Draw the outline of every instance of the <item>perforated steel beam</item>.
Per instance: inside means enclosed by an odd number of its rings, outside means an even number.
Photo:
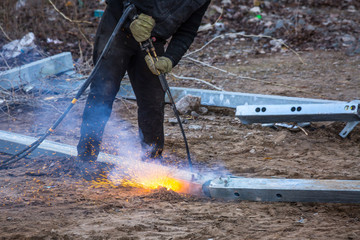
[[[342,121],[347,122],[356,121],[360,121],[360,101],[354,101],[346,103],[315,104],[295,104],[273,105],[265,105],[259,104],[253,105],[237,106],[235,115],[245,124],[254,123],[263,123],[286,122],[298,122],[321,121]]]
[[[254,178],[226,177],[216,179],[212,180],[205,184],[203,188],[206,195],[213,198],[228,200],[268,201],[273,202],[320,202],[343,203],[360,203],[360,180],[325,180],[303,179],[276,179]]]
[[[267,123],[290,122],[303,122],[326,121],[335,121],[350,122],[340,134],[340,136],[345,137],[353,130],[360,120],[360,100],[355,100],[350,102],[331,103],[319,104],[290,104],[278,105],[260,104],[237,106],[235,115],[245,124],[258,123]]]

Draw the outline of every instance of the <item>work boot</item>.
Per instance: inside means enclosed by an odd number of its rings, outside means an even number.
[[[75,167],[78,173],[87,181],[91,181],[99,179],[106,177],[107,173],[109,173],[113,167],[113,165],[112,164],[94,161],[88,161],[78,158],[76,158],[75,163]]]

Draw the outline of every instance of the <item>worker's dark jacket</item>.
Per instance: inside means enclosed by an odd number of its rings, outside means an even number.
[[[211,0],[130,0],[137,8],[139,13],[143,13],[153,17],[156,22],[155,28],[153,30],[152,35],[161,39],[165,39],[172,38],[164,55],[172,60],[174,66],[179,62],[181,58],[186,52],[192,43],[197,34],[198,29],[201,23],[202,18]],[[107,0],[110,5],[114,2],[122,2],[122,0]]]

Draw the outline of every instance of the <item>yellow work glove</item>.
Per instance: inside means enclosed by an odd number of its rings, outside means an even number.
[[[150,38],[151,34],[152,31],[155,25],[155,21],[152,17],[142,13],[138,16],[138,18],[133,21],[132,22],[130,25],[130,30],[132,34],[136,41],[140,43]]]
[[[146,62],[148,67],[153,74],[158,75],[161,73],[163,74],[167,73],[171,71],[173,66],[172,61],[168,58],[163,56],[158,58],[158,61],[157,61],[148,55],[145,56],[145,60]]]

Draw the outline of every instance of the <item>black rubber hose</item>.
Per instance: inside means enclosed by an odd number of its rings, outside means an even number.
[[[102,52],[95,66],[87,80],[83,84],[72,101],[67,108],[51,127],[46,131],[46,133],[37,140],[28,146],[18,153],[14,155],[10,158],[1,162],[0,169],[6,169],[10,164],[14,163],[19,160],[28,155],[32,152],[53,132],[66,116],[75,104],[80,97],[88,87],[94,79],[94,77],[97,72],[99,68],[100,63],[103,58],[108,52],[113,41],[118,32],[125,22],[129,16],[133,15],[136,10],[135,6],[131,3],[124,11],[123,15],[121,17],[118,22]]]
[[[193,167],[188,144],[187,140],[179,114],[178,109],[177,111],[176,105],[174,101],[168,84],[164,74],[160,74],[159,77],[159,79],[163,89],[168,96],[171,106],[179,124],[184,141],[186,149],[189,167],[191,172],[193,172]]]

